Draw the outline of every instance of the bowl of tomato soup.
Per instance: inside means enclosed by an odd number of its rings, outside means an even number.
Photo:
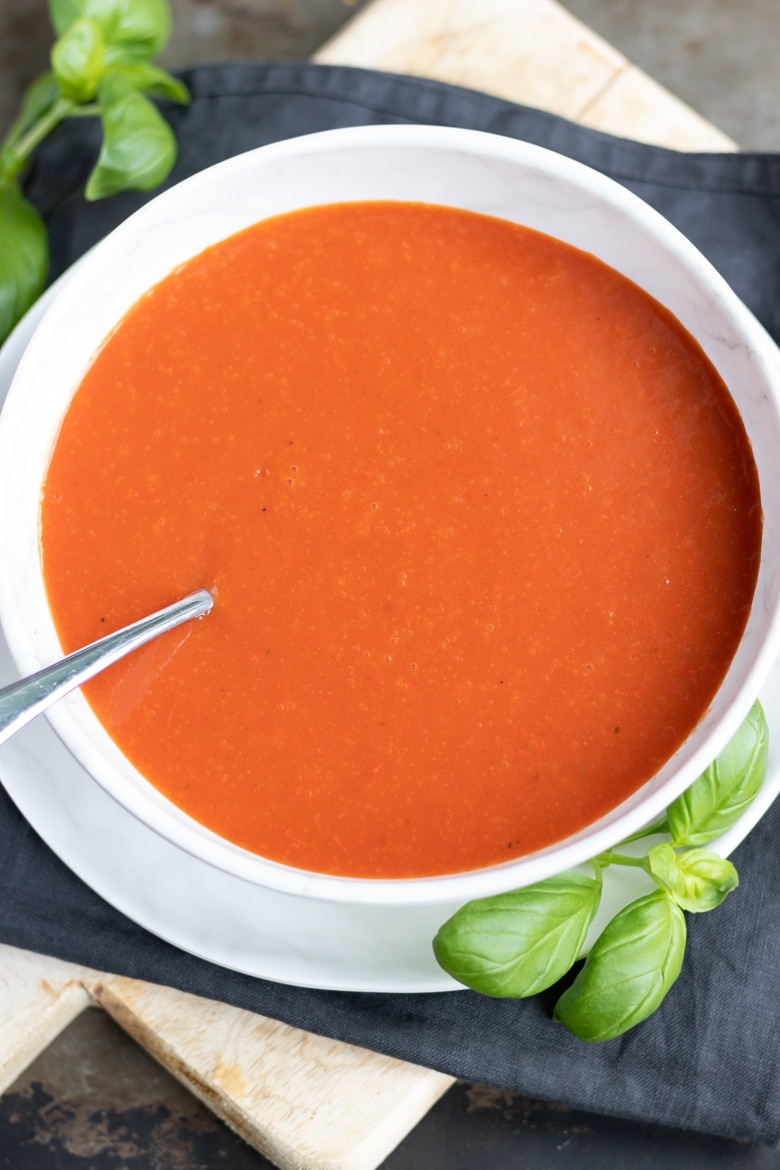
[[[132,814],[204,862],[275,890],[336,901],[405,904],[475,897],[527,884],[584,861],[655,818],[720,751],[746,714],[778,652],[779,365],[773,342],[704,258],[666,221],[621,186],[555,153],[498,136],[438,127],[382,126],[328,132],[264,147],[211,168],[152,199],[77,265],[42,320],[21,362],[0,422],[0,515],[4,532],[0,616],[16,664],[26,673],[199,587],[213,590],[213,613],[154,642],[57,705],[48,718],[88,773]]]

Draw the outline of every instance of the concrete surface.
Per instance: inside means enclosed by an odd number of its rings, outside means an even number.
[[[81,1015],[27,1071],[0,1102],[0,1170],[220,1170],[272,1170],[270,1163],[235,1136],[118,1030],[104,1013],[90,1010]],[[780,1170],[780,1151],[652,1126],[612,1120],[482,1086],[457,1083],[383,1165],[383,1170],[632,1170],[714,1170]]]
[[[780,72],[777,68],[780,28],[778,0],[656,0],[644,4],[636,0],[567,0],[568,8],[658,80],[730,135],[746,150],[780,150]],[[306,57],[356,11],[365,0],[172,0],[175,32],[164,61],[172,67],[231,58],[261,59]],[[23,86],[46,64],[50,40],[46,0],[0,0],[0,130],[10,122]]]
[[[780,150],[780,72],[777,67],[780,44],[780,6],[776,0],[621,0],[564,0],[564,6],[625,54],[630,59],[734,139],[744,150]]]

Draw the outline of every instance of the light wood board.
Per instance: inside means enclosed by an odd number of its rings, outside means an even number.
[[[731,139],[658,84],[554,0],[374,0],[312,57],[319,63],[359,66],[426,77],[483,91],[525,105],[537,107],[612,134],[682,150],[725,151],[737,149]]]
[[[282,1170],[374,1170],[450,1086],[452,1077],[312,1034],[244,1010],[160,986],[100,972],[0,944],[0,1091],[6,1089],[26,1066],[74,1017],[93,1003],[103,1008],[142,1046],[234,1130]]]
[[[91,970],[0,945],[0,1090],[6,1089],[34,1057],[80,1012],[94,1002],[102,1007],[145,1048],[254,1147],[283,1170],[374,1170],[453,1082],[447,1076],[303,1032],[252,1013],[168,989]],[[313,57],[317,62],[367,67],[422,76],[479,89],[516,102],[545,109],[601,130],[678,149],[733,150],[735,143],[654,82],[552,0],[374,0]]]

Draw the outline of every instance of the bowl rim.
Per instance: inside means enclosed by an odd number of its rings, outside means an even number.
[[[747,713],[780,651],[780,599],[775,601],[760,648],[728,707],[700,745],[656,791],[645,792],[646,784],[600,820],[563,841],[500,865],[448,875],[407,879],[367,879],[312,873],[276,863],[235,846],[192,820],[163,798],[168,810],[131,791],[119,791],[116,782],[103,775],[100,751],[73,727],[73,712],[86,709],[97,726],[97,720],[80,694],[61,701],[47,716],[59,737],[99,785],[144,824],[189,853],[250,882],[295,895],[328,901],[390,905],[426,904],[464,900],[513,889],[580,865],[660,816],[671,800],[682,792],[724,747]],[[59,305],[78,297],[96,272],[120,256],[139,231],[215,177],[233,182],[256,165],[271,167],[302,154],[321,155],[344,149],[408,148],[451,151],[535,167],[618,208],[644,231],[668,249],[710,288],[752,352],[762,356],[780,386],[780,363],[772,340],[712,266],[682,234],[639,197],[597,171],[544,147],[480,131],[410,124],[389,124],[329,130],[262,146],[201,171],[152,198],[79,261],[44,316],[22,358],[0,420],[0,516],[11,504],[12,492],[4,458],[14,442],[14,422],[21,411],[24,382],[37,357],[56,334]],[[0,563],[0,617],[13,658],[24,674],[40,665],[32,645],[40,631],[27,629],[17,610],[14,557],[4,557]],[[777,411],[779,390],[772,397]],[[677,761],[678,751],[664,768]]]

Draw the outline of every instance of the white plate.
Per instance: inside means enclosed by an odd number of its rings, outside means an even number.
[[[460,987],[437,966],[431,950],[431,938],[459,904],[399,908],[350,906],[311,900],[262,889],[202,862],[168,842],[116,803],[75,761],[44,718],[40,718],[0,749],[0,774],[4,786],[24,816],[61,860],[98,894],[136,923],[185,951],[235,971],[297,986],[370,992],[424,992],[454,990]],[[774,666],[761,696],[770,728],[770,769],[762,792],[745,815],[713,848],[728,856],[764,814],[780,791],[780,662]],[[593,937],[620,907],[652,886],[641,872],[611,868],[606,874],[602,907],[592,931]],[[55,285],[33,308],[0,352],[0,404],[5,396],[24,348],[59,287]],[[17,677],[4,639],[0,633],[0,686]]]

